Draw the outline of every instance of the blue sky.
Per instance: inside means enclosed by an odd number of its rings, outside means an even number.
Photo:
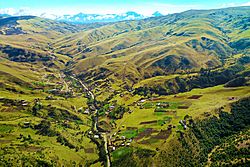
[[[145,15],[149,15],[155,11],[159,11],[164,14],[173,13],[179,12],[191,9],[207,9],[228,7],[237,6],[250,6],[250,0],[38,0],[0,0],[0,13],[6,13],[13,14],[24,13],[37,15],[44,12],[54,14],[73,14],[81,12],[86,13],[108,14],[113,13],[122,13],[128,11],[135,11]]]

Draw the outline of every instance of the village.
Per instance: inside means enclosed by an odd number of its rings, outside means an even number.
[[[95,95],[92,91],[93,89],[95,93],[102,88],[96,83],[89,88],[79,79],[74,76],[68,77],[63,74],[59,74],[58,76],[52,75],[43,76],[43,83],[36,83],[37,87],[35,90],[44,91],[50,94],[43,99],[35,99],[34,106],[42,105],[41,100],[48,101],[45,103],[51,103],[46,107],[51,107],[55,101],[58,101],[69,98],[73,98],[84,97],[88,99],[87,106],[83,106],[77,107],[72,104],[71,109],[72,111],[85,115],[90,118],[96,123],[88,130],[86,135],[93,141],[101,143],[105,141],[106,154],[108,155],[120,148],[125,147],[130,147],[135,144],[150,145],[156,141],[163,143],[169,138],[173,131],[181,132],[189,128],[192,117],[186,116],[183,119],[179,117],[179,125],[171,125],[172,118],[177,118],[177,113],[179,109],[184,111],[192,105],[192,100],[199,100],[203,95],[194,95],[187,97],[188,101],[179,102],[179,97],[175,95],[176,101],[167,101],[162,98],[157,97],[142,97],[136,100],[127,106],[118,104],[116,100],[102,102],[95,99]],[[153,119],[149,121],[141,121],[138,125],[138,127],[128,126],[124,124],[117,125],[116,121],[123,118],[124,114],[132,114],[138,110],[151,110],[156,115],[166,115],[159,119]],[[20,107],[29,107],[30,103],[24,100],[12,100],[4,98],[0,98],[0,102],[7,106],[8,105]],[[133,90],[128,88],[126,92],[115,90],[108,86],[110,93],[121,98],[125,98],[128,94],[129,96]],[[21,123],[23,128],[27,128],[31,126],[31,122],[25,121]],[[72,120],[66,118],[62,124],[68,126]],[[237,100],[237,97],[231,96],[228,97],[228,101],[232,101]],[[53,124],[58,124],[61,120],[52,121]],[[33,114],[37,114],[36,113],[33,106]]]

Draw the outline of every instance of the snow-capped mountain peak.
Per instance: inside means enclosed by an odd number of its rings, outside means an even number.
[[[104,22],[112,22],[128,20],[137,20],[146,18],[151,16],[145,16],[136,12],[132,11],[127,11],[129,12],[118,14],[92,14],[80,13],[72,15],[67,14],[61,15],[59,15],[48,13],[35,14],[35,16],[39,16],[40,17],[54,20],[59,21],[75,23],[85,23]],[[29,15],[34,15],[31,13],[29,14],[27,10],[26,12],[24,9],[18,11],[12,12],[14,14],[10,16],[18,16]],[[153,17],[163,16],[162,15],[161,13],[157,11],[158,12],[153,13],[152,16]],[[4,14],[6,13],[4,11],[0,11],[0,14]],[[6,14],[10,13],[9,10]]]
[[[155,12],[151,15],[154,17],[164,16],[163,15],[163,14],[158,11]]]
[[[142,15],[132,11],[130,11],[125,13],[119,14],[90,14],[80,13],[73,15],[67,15],[67,17],[65,17],[66,15],[59,17],[58,17],[54,20],[61,21],[71,22],[78,23],[85,23],[102,22],[111,22],[127,20],[136,20],[145,18],[146,17]]]

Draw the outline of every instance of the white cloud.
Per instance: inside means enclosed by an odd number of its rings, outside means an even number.
[[[79,21],[81,19],[78,17],[76,17],[75,20]]]
[[[244,3],[239,6],[250,6],[250,1],[245,3]]]
[[[230,7],[245,6],[250,6],[250,0],[249,2],[241,3],[232,2],[230,3],[225,3],[220,6],[221,7],[223,8]]]
[[[107,19],[111,19],[115,18],[115,16],[110,14],[106,14],[108,15],[100,15],[96,17],[95,18],[95,19],[100,20]]]
[[[17,11],[13,8],[2,8],[4,9],[0,9],[0,14],[7,14],[12,15]]]
[[[97,6],[99,5],[93,6],[85,6],[69,7],[51,8],[41,9],[37,9],[26,7],[22,7],[17,9],[13,8],[0,8],[0,14],[21,15],[32,15],[39,16],[43,15],[49,18],[62,17],[67,14],[69,15],[73,15],[82,12],[82,13],[91,14],[120,14],[124,13],[128,11],[134,11],[145,16],[151,16],[155,11],[159,11],[160,13],[165,14],[177,13],[192,9],[207,9],[211,7],[212,6],[204,6],[195,4],[191,5],[178,5],[166,3],[149,2],[145,2],[140,6],[136,6],[132,4],[129,4],[125,6],[116,6],[115,8],[112,6]],[[222,4],[217,6],[219,8],[231,7],[236,6],[250,6],[250,1],[240,4],[236,2]],[[109,17],[113,15],[108,15],[104,17]]]
[[[127,15],[126,20],[131,20],[135,19],[135,16],[134,16],[130,15],[132,16],[128,16]]]
[[[42,14],[46,13],[49,15],[57,15],[61,16],[67,14],[73,15],[74,14],[80,13],[80,12],[88,14],[119,14],[124,13],[128,11],[134,11],[138,13],[142,14],[146,16],[150,16],[156,11],[158,11],[164,14],[175,13],[176,13],[191,9],[197,9],[201,7],[197,5],[177,5],[162,3],[152,3],[146,2],[140,6],[134,6],[133,4],[129,4],[125,6],[116,6],[115,8],[111,6],[83,6],[71,7],[51,8],[52,9],[48,8],[46,10],[42,9],[36,9],[25,7],[17,9],[11,8],[0,9],[0,13],[3,13],[13,15],[32,15],[39,16]]]
[[[27,7],[22,7],[17,9],[13,8],[3,8],[1,9],[0,7],[0,14],[7,14],[15,16],[26,15],[36,15],[41,14],[43,13],[35,12],[37,11],[31,9]]]
[[[147,10],[142,13],[148,16],[155,12],[155,11],[159,11],[160,13],[165,14],[177,13],[192,9],[199,9],[204,8],[200,5],[178,5],[163,3],[148,3],[148,4],[145,9]]]
[[[57,19],[59,17],[57,15],[53,14],[45,13],[43,13],[39,15],[40,17],[52,19]]]

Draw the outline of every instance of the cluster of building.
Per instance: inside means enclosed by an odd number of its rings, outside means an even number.
[[[108,147],[110,151],[114,151],[118,148],[121,147],[130,146],[131,142],[132,144],[133,139],[126,138],[125,136],[119,136],[116,132],[113,136],[113,138],[111,135],[108,141]]]

